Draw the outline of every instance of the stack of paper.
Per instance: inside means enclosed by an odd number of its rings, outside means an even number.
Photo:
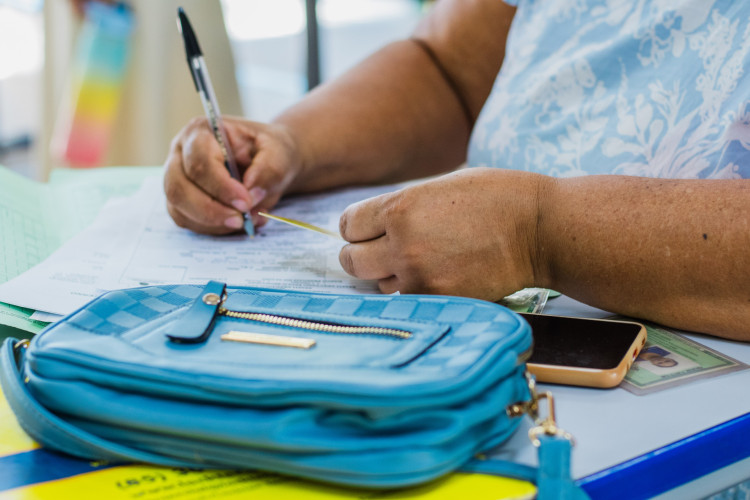
[[[243,234],[219,237],[199,235],[176,226],[167,213],[161,178],[149,176],[136,193],[128,197],[114,199],[104,206],[92,224],[65,243],[50,256],[27,271],[0,286],[0,301],[27,308],[61,315],[70,313],[106,290],[165,283],[204,283],[209,280],[221,280],[226,284],[340,293],[376,293],[375,282],[359,280],[346,274],[338,262],[339,250],[345,242],[270,220],[253,238]],[[396,189],[398,185],[344,190],[286,199],[273,210],[275,214],[305,221],[336,232],[340,215],[350,203]]]
[[[146,176],[160,176],[161,167],[137,168],[112,168],[82,171],[54,170],[50,183],[44,184],[32,181],[0,166],[0,284],[19,275],[48,257],[64,242],[91,223],[107,200],[114,196],[128,195],[136,191]],[[47,323],[31,320],[33,311],[0,303],[0,324],[35,332],[41,329]]]

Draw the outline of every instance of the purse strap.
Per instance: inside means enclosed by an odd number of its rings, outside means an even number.
[[[475,459],[461,467],[461,471],[513,477],[535,483],[537,487],[537,500],[589,500],[589,497],[583,489],[575,483],[570,474],[571,440],[565,437],[553,435],[543,435],[538,438],[538,448],[539,464],[538,468],[501,460],[489,460]]]
[[[48,410],[35,399],[24,382],[22,371],[23,357],[29,342],[8,338],[3,343],[0,355],[0,382],[3,392],[21,427],[34,439],[62,452],[85,459],[97,458],[115,463],[132,462],[149,463],[162,466],[195,468],[195,464],[146,452],[103,439],[71,424]],[[539,468],[502,460],[489,460],[473,459],[462,467],[460,471],[481,473],[511,477],[536,483],[538,491],[537,499],[586,500],[589,496],[570,478],[570,463],[571,441],[567,435],[561,432],[551,433],[543,429],[534,435],[539,441]],[[537,396],[532,387],[532,402],[524,403],[525,413],[530,407],[536,408]]]
[[[557,426],[555,418],[555,408],[553,396],[549,391],[537,393],[535,379],[527,370],[526,375],[530,396],[529,400],[515,403],[506,408],[506,412],[510,418],[528,415],[536,425],[529,430],[529,437],[538,450],[539,469],[505,461],[475,459],[464,466],[462,470],[519,477],[537,484],[537,500],[557,499],[562,500],[584,500],[589,499],[587,494],[571,477],[570,469],[572,448],[574,441],[571,435]],[[540,403],[543,399],[547,401],[547,417],[540,417]],[[534,475],[530,477],[523,476],[530,473]]]

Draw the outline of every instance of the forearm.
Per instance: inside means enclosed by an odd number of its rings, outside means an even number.
[[[413,36],[421,41],[405,40],[391,44],[367,59],[338,79],[318,88],[276,120],[287,127],[301,151],[302,169],[289,191],[308,191],[348,184],[391,182],[430,175],[453,169],[464,161],[471,128],[490,90],[504,57],[505,41],[515,10],[498,0],[444,0],[437,3],[431,13],[416,30]]]
[[[596,307],[677,327],[737,339],[750,340],[750,182],[742,180],[673,180],[610,176],[591,176],[571,179],[549,180],[540,198],[536,279],[543,284]]]
[[[304,160],[303,169],[290,190],[317,190],[341,185],[389,182],[453,169],[462,162],[470,131],[459,105],[449,87],[440,81],[440,75],[419,47],[409,40],[389,45],[340,78],[313,91],[306,98],[279,117],[276,122],[287,126],[296,140]]]

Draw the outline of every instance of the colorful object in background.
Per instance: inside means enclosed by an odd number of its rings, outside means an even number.
[[[73,167],[92,167],[102,165],[105,159],[117,112],[130,52],[130,44],[134,18],[132,10],[123,1],[112,5],[94,1],[88,2],[85,8],[85,19],[78,39],[72,67],[71,90],[72,105],[69,112],[60,114],[63,126],[58,137],[62,161]]]

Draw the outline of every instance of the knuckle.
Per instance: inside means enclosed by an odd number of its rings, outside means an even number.
[[[207,162],[200,160],[186,163],[185,168],[186,175],[193,180],[200,179],[205,177],[209,171],[209,166]]]
[[[170,142],[170,146],[169,149],[170,153],[168,156],[167,164],[169,164],[169,156],[170,156],[180,149],[181,149],[182,138],[182,134],[178,133],[178,134],[174,136]]]
[[[342,237],[346,240],[347,234],[347,229],[349,226],[349,219],[350,217],[349,212],[349,208],[342,213],[339,222],[339,231]]]
[[[205,117],[199,116],[195,116],[189,120],[188,124],[185,126],[183,130],[193,130],[205,127],[207,121]]]
[[[399,220],[412,213],[413,208],[412,205],[411,198],[408,194],[409,190],[401,191],[389,201],[384,208],[386,215],[389,220],[394,219]]]
[[[183,198],[184,192],[182,188],[179,183],[169,179],[169,177],[165,176],[164,186],[165,196],[169,203],[168,206],[179,205]]]
[[[347,273],[356,277],[354,262],[353,258],[351,254],[351,245],[346,245],[341,249],[339,256],[339,260],[342,267]]]

